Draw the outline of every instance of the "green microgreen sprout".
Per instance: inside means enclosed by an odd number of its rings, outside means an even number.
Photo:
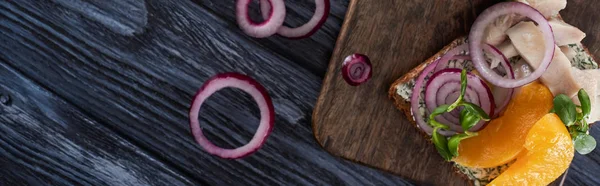
[[[574,146],[578,153],[583,155],[587,154],[591,152],[595,149],[596,145],[596,141],[589,133],[589,125],[587,121],[591,112],[591,105],[589,97],[587,93],[584,89],[579,89],[577,96],[581,105],[577,106],[573,102],[569,97],[563,94],[560,94],[554,98],[553,102],[554,106],[550,112],[558,115],[561,120],[565,125],[570,133],[574,143]]]

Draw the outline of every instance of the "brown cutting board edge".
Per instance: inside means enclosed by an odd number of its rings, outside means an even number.
[[[345,20],[338,38],[322,88],[313,113],[313,128],[315,137],[322,147],[333,155],[396,174],[419,184],[450,185],[466,185],[471,184],[455,173],[450,163],[444,162],[435,149],[395,107],[388,97],[387,92],[392,82],[434,54],[457,37],[466,35],[473,21],[482,10],[500,1],[468,0],[440,1],[405,0],[351,0],[346,15]],[[356,87],[348,85],[343,79],[340,73],[342,59],[353,53],[361,53],[369,56],[373,65],[373,77],[368,82]],[[589,33],[599,27],[592,25],[585,14],[598,14],[579,1],[570,1],[567,9],[562,11],[567,21],[583,30],[595,41],[599,33]],[[596,42],[583,40],[585,45],[595,48]],[[600,50],[592,53],[597,56]]]
[[[316,139],[331,154],[372,167],[388,171],[420,184],[449,185],[467,185],[468,183],[457,174],[455,174],[451,164],[445,162],[437,153],[434,148],[393,105],[387,94],[392,82],[434,54],[454,39],[465,34],[473,21],[477,10],[481,10],[496,2],[471,1],[463,0],[452,1],[392,0],[387,1],[365,0],[351,0],[342,29],[338,38],[323,85],[321,93],[313,113],[313,128]],[[368,82],[356,87],[350,86],[344,81],[340,73],[342,59],[353,53],[361,53],[369,56],[373,65],[373,76]]]

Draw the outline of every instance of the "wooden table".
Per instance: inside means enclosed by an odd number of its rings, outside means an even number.
[[[290,40],[277,36],[261,39],[251,38],[242,33],[235,22],[235,0],[0,0],[0,185],[269,185],[410,185],[408,181],[390,174],[352,163],[330,155],[320,147],[314,139],[310,123],[313,109],[349,0],[332,0],[331,13],[324,27],[310,39]],[[269,91],[273,99],[276,111],[275,129],[262,149],[253,155],[240,160],[224,160],[207,154],[192,139],[188,125],[188,107],[194,93],[209,77],[217,73],[231,71],[248,74],[263,84]],[[201,121],[209,138],[222,147],[237,147],[247,142],[258,126],[258,110],[250,97],[238,91],[224,90],[213,96],[203,108]],[[286,1],[288,9],[286,22],[294,27],[308,20],[312,14],[314,6],[311,0]],[[597,170],[572,169],[567,184],[598,184]],[[578,164],[599,164],[600,158],[597,153],[593,156],[575,156]]]

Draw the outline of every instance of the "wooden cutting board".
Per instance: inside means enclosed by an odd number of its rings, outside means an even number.
[[[408,120],[397,110],[389,99],[387,93],[392,82],[434,54],[457,37],[466,35],[477,15],[486,8],[500,1],[466,0],[438,1],[408,0],[351,0],[323,85],[322,90],[313,114],[313,127],[316,140],[331,154],[373,167],[391,172],[421,184],[450,185],[464,185],[468,183],[455,174],[450,163],[445,163],[436,151]],[[366,83],[356,87],[350,86],[343,80],[340,70],[343,58],[353,53],[363,53],[370,57],[373,64],[373,78]],[[584,44],[591,48],[597,43],[598,27],[593,25],[594,21],[578,19],[586,12],[598,18],[600,14],[581,1],[569,1],[568,9],[561,12],[567,21],[588,33]],[[594,50],[593,54],[598,56],[599,50]]]

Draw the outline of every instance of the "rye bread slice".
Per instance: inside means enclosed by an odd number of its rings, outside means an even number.
[[[439,51],[431,57],[396,80],[392,83],[388,92],[388,96],[394,103],[397,109],[404,113],[407,119],[417,127],[416,123],[413,118],[411,111],[411,106],[409,101],[403,98],[397,94],[397,89],[398,85],[407,83],[412,80],[416,79],[424,69],[426,67],[442,56],[448,51],[460,45],[465,43],[466,37],[463,36],[456,39],[449,44],[444,47]],[[580,45],[586,54],[592,58],[594,62],[598,62],[596,58],[591,54],[586,46]]]

